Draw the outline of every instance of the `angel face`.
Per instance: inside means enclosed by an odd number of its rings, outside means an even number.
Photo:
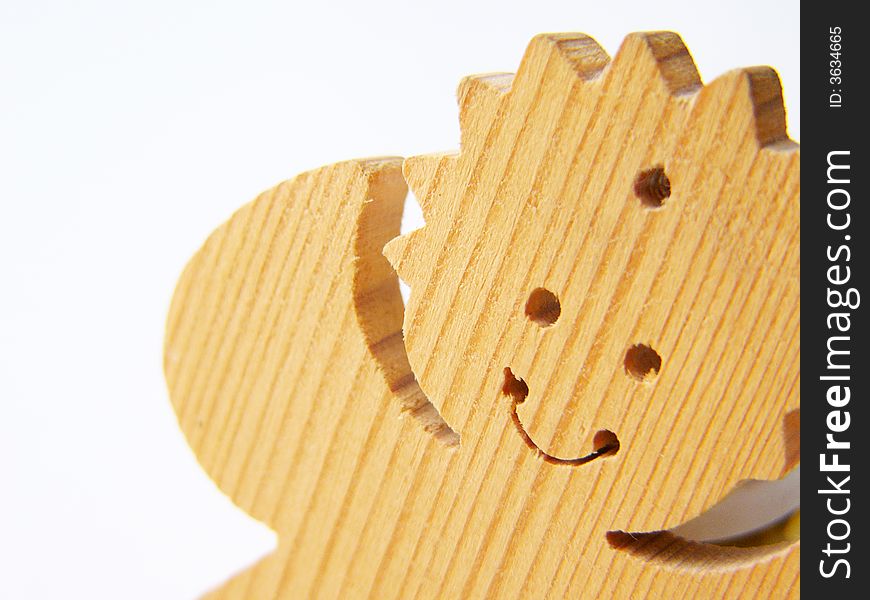
[[[778,78],[770,68],[734,71],[703,87],[688,52],[674,33],[630,35],[612,63],[594,41],[583,36],[541,36],[532,42],[515,77],[501,74],[467,78],[460,87],[461,153],[407,158],[403,171],[423,210],[426,226],[388,244],[384,252],[411,288],[404,331],[412,367],[428,397],[467,444],[476,444],[494,429],[515,430],[516,452],[531,452],[553,467],[600,468],[607,462],[613,475],[682,503],[659,516],[664,522],[699,511],[741,478],[777,478],[783,466],[782,417],[798,403],[799,316],[798,255],[799,149],[787,138]],[[696,481],[702,494],[678,500],[676,485]],[[761,440],[767,452],[759,459],[742,439]]]
[[[780,564],[770,551],[699,550],[661,531],[704,511],[742,478],[776,479],[784,466],[783,416],[797,406],[799,383],[799,150],[786,138],[778,80],[768,68],[733,72],[702,88],[688,52],[674,33],[630,35],[612,63],[595,42],[583,35],[544,35],[532,41],[516,76],[500,74],[467,78],[460,86],[461,153],[401,160],[348,161],[301,175],[262,194],[216,231],[187,266],[175,294],[167,328],[164,368],[179,421],[204,468],[234,502],[278,532],[277,551],[209,597],[543,597],[693,597],[728,588],[723,597],[740,597],[781,584],[797,591],[799,553],[793,544]],[[407,180],[422,205],[426,227],[385,244],[398,230]],[[404,313],[396,279],[380,253],[381,249],[413,291]],[[716,571],[758,563],[753,575],[722,576]],[[688,568],[676,574],[651,564],[665,556]]]

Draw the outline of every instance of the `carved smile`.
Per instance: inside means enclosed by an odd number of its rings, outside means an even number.
[[[559,465],[576,466],[588,463],[598,458],[616,454],[620,446],[619,440],[614,433],[608,430],[600,430],[593,436],[593,446],[594,450],[587,455],[575,458],[562,458],[554,456],[546,452],[538,446],[526,431],[517,413],[517,406],[524,402],[529,392],[528,386],[523,379],[516,377],[508,366],[504,368],[504,382],[501,393],[511,398],[511,418],[517,431],[528,447],[534,451],[546,462]]]

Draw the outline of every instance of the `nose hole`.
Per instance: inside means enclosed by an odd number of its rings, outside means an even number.
[[[561,313],[561,306],[559,301],[555,294],[544,288],[537,288],[531,292],[525,307],[525,313],[527,318],[541,327],[548,327],[553,325],[558,319]]]
[[[662,361],[661,357],[654,349],[647,345],[638,343],[634,345],[627,350],[624,361],[624,366],[626,373],[638,380],[642,381],[651,379],[655,377],[661,369]]]

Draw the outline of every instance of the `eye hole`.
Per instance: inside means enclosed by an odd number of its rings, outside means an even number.
[[[561,306],[557,297],[550,291],[544,288],[537,288],[530,294],[525,307],[525,313],[527,318],[541,327],[548,327],[553,325],[558,319],[561,313]]]
[[[662,360],[659,354],[650,346],[643,344],[636,344],[628,349],[625,356],[624,363],[625,371],[632,377],[640,381],[649,380],[657,375],[661,368]]]
[[[671,186],[670,181],[661,165],[641,172],[636,179],[634,189],[635,193],[644,205],[649,208],[658,208],[663,206],[665,201],[671,195]]]

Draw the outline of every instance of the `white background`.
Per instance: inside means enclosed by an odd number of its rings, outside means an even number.
[[[0,547],[0,598],[189,599],[271,549],[273,534],[235,509],[200,470],[176,424],[161,374],[163,324],[176,277],[208,233],[256,193],[303,170],[347,158],[386,154],[409,155],[457,147],[458,131],[454,91],[462,74],[515,70],[528,39],[543,31],[581,31],[591,34],[613,55],[626,32],[668,28],[681,32],[706,82],[729,68],[761,64],[777,66],[783,81],[792,137],[800,138],[799,13],[798,2],[612,2],[437,2],[424,7],[411,2],[294,3],[286,2],[98,1],[0,0]]]

